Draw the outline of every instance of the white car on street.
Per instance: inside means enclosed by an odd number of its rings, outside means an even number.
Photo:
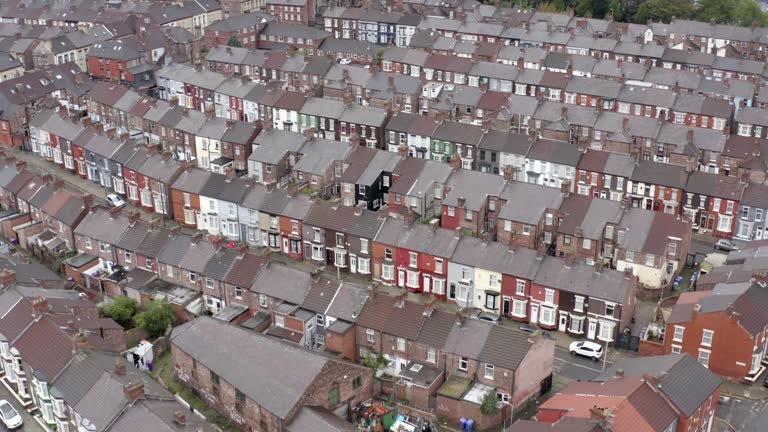
[[[570,344],[569,348],[571,355],[579,355],[590,358],[596,362],[602,356],[603,352],[603,347],[599,344],[594,342],[586,341],[577,341]]]
[[[0,400],[0,419],[6,427],[10,430],[18,428],[23,425],[23,419],[17,410],[6,400]]]
[[[109,206],[119,208],[125,206],[126,204],[122,197],[116,194],[107,194],[105,198],[106,201]]]

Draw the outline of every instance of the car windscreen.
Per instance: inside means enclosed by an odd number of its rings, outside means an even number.
[[[17,414],[14,408],[9,404],[4,404],[0,405],[0,411],[2,412],[2,416],[7,419],[14,417]]]

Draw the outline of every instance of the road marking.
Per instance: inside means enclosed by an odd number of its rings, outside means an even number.
[[[571,362],[567,360],[557,357],[554,358],[563,362],[586,369],[596,372],[600,373],[604,371],[600,369],[597,369],[586,366],[576,363]]]

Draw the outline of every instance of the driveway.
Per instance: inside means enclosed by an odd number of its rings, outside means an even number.
[[[14,431],[35,432],[46,432],[25,410],[21,409],[21,406],[15,398],[4,385],[0,384],[0,399],[4,399],[10,402],[16,410],[20,412],[24,420],[24,425],[20,428]],[[0,422],[0,432],[6,432],[7,430]]]

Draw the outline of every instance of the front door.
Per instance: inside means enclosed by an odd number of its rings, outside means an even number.
[[[431,280],[430,276],[425,274],[423,277],[423,292],[428,294],[431,290]]]
[[[758,240],[762,239],[763,237],[763,228],[758,226],[755,233],[755,239]]]
[[[398,272],[397,284],[399,287],[403,287],[405,282],[405,276],[406,278],[405,271],[405,270],[399,267]]]
[[[566,332],[567,320],[567,315],[563,313],[561,313],[559,317],[559,321],[558,330],[562,332]]]
[[[356,256],[350,256],[350,272],[355,273],[356,273],[356,267],[357,261]]]
[[[595,339],[596,332],[597,326],[597,322],[593,320],[589,319],[588,332],[588,336],[587,334],[588,339]]]
[[[538,316],[539,305],[537,304],[532,304],[531,307],[531,312],[530,323],[533,324],[537,324]]]
[[[503,300],[503,304],[502,313],[504,316],[508,316],[510,314],[510,310],[511,306],[510,307],[511,299],[508,297],[504,297]]]
[[[283,241],[283,251],[285,254],[289,254],[289,242],[287,238],[284,238]]]

